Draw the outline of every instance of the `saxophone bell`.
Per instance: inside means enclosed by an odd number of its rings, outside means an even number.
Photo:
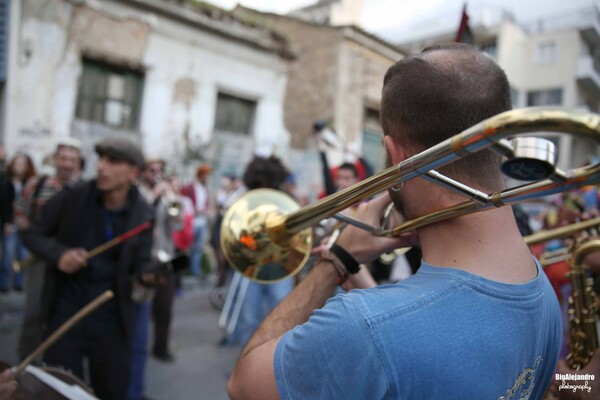
[[[572,287],[572,294],[569,300],[569,346],[570,352],[566,359],[568,365],[573,369],[578,371],[590,362],[595,351],[599,346],[599,340],[597,328],[598,311],[592,278],[588,276],[588,271],[584,264],[587,256],[592,253],[600,251],[600,239],[589,237],[575,243],[569,263],[569,277]]]

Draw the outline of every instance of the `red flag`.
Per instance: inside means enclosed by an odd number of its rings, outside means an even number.
[[[459,27],[456,35],[455,42],[460,42],[468,44],[474,44],[474,36],[469,25],[469,18],[466,11],[467,6],[465,2],[463,10]]]

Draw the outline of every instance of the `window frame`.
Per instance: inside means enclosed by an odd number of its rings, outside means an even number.
[[[131,130],[138,130],[140,121],[144,81],[144,75],[142,71],[108,63],[89,58],[82,58],[82,72],[79,78],[75,117],[79,119],[100,123],[113,128]],[[112,123],[107,120],[107,109],[110,102],[120,103],[124,107],[129,107],[129,117],[122,116],[122,123]],[[109,92],[110,76],[120,76],[123,80],[123,94],[121,98],[111,96]],[[86,105],[89,109],[85,110]]]
[[[222,90],[218,90],[216,94],[216,98],[214,120],[214,131],[243,135],[251,137],[254,134],[256,118],[259,104],[258,100],[248,96],[242,96]],[[249,106],[250,117],[243,123],[246,125],[244,129],[238,129],[239,121],[226,123],[222,122],[226,120],[232,121],[232,118],[227,118],[227,116],[236,111],[231,109],[241,105],[245,105]],[[220,106],[224,101],[227,104],[228,110],[221,110]],[[219,114],[222,112],[226,113],[226,118],[222,118]]]
[[[552,39],[545,39],[537,42],[535,46],[534,55],[534,63],[538,65],[550,65],[555,63],[558,58],[558,44],[556,40]]]
[[[529,90],[526,93],[526,104],[528,107],[533,106],[560,106],[563,102],[564,92],[563,88],[549,88],[551,89]],[[557,102],[548,101],[552,92],[558,92],[560,96],[560,100]],[[541,100],[539,102],[535,103],[531,101],[533,95],[535,95],[538,94]]]

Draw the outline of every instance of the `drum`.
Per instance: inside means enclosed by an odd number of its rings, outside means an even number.
[[[14,399],[19,400],[63,400],[69,398],[60,393],[52,387],[39,379],[36,375],[26,370],[20,377],[17,378],[18,386]],[[92,388],[88,386],[85,382],[70,372],[58,367],[45,366],[37,368],[50,375],[66,385],[75,385],[79,387],[78,389],[83,395],[78,398],[95,398],[93,392]],[[10,367],[5,363],[0,361],[0,372]]]

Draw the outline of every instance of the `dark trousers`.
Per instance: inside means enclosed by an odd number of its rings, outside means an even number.
[[[41,342],[42,332],[42,326],[44,318],[42,314],[42,296],[46,274],[46,263],[38,259],[32,259],[25,269],[25,315],[19,339],[18,350],[19,356],[21,360],[25,359],[28,355],[34,351]]]
[[[81,329],[75,327],[59,340],[45,353],[44,362],[50,366],[58,365],[70,370],[81,379],[85,379],[84,374],[84,360],[87,356],[89,363],[89,370],[91,385],[95,394],[99,399],[106,400],[112,399],[119,400],[125,399],[129,377],[130,352],[128,341],[120,332],[110,335],[95,337],[86,336]]]
[[[153,303],[154,336],[153,349],[153,354],[162,355],[168,353],[169,336],[172,317],[172,309],[175,290],[175,276],[168,276],[168,283],[157,287]]]

